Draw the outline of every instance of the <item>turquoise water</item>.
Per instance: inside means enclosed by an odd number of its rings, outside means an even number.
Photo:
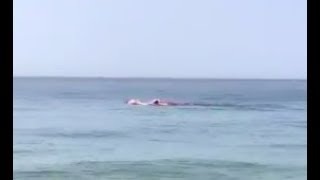
[[[124,79],[82,78],[14,78],[13,114],[14,118],[13,141],[13,158],[14,179],[32,180],[45,179],[139,179],[189,179],[248,180],[259,179],[263,180],[306,179],[307,173],[306,143],[307,139],[307,116],[306,81],[294,80],[183,80],[157,79]],[[183,102],[210,104],[209,106],[153,107],[149,106],[128,106],[123,102],[129,98],[139,98],[143,100],[162,98]]]

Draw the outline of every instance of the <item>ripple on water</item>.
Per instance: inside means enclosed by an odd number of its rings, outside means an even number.
[[[269,165],[245,162],[225,161],[203,160],[177,159],[179,160],[170,159],[165,160],[135,161],[84,161],[52,167],[47,167],[39,170],[25,171],[20,170],[14,172],[14,179],[22,179],[26,180],[31,179],[35,180],[44,178],[71,179],[137,179],[141,180],[146,179],[215,179],[223,180],[249,179],[304,179],[306,175],[305,167],[304,167]]]

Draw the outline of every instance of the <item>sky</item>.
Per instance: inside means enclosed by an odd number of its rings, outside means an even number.
[[[13,0],[13,76],[70,76],[93,77],[160,77],[183,78],[242,78],[307,79],[307,0],[301,0],[136,0]]]

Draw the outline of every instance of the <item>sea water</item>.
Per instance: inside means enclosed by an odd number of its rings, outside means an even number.
[[[119,179],[155,180],[192,179],[204,180],[208,179],[225,180],[278,180],[291,179],[304,180],[307,176],[307,145],[307,82],[303,80],[256,80],[164,79],[118,79],[96,78],[14,78],[13,117],[13,179],[31,180],[56,179],[98,180]],[[200,105],[163,107],[149,106],[131,106],[124,103],[128,98],[138,98],[145,101],[157,98],[181,102],[196,103]]]

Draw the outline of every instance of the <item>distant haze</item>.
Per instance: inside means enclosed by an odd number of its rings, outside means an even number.
[[[14,76],[67,76],[132,77],[222,78],[284,78],[307,79],[307,0],[301,0],[14,0],[13,19]]]

